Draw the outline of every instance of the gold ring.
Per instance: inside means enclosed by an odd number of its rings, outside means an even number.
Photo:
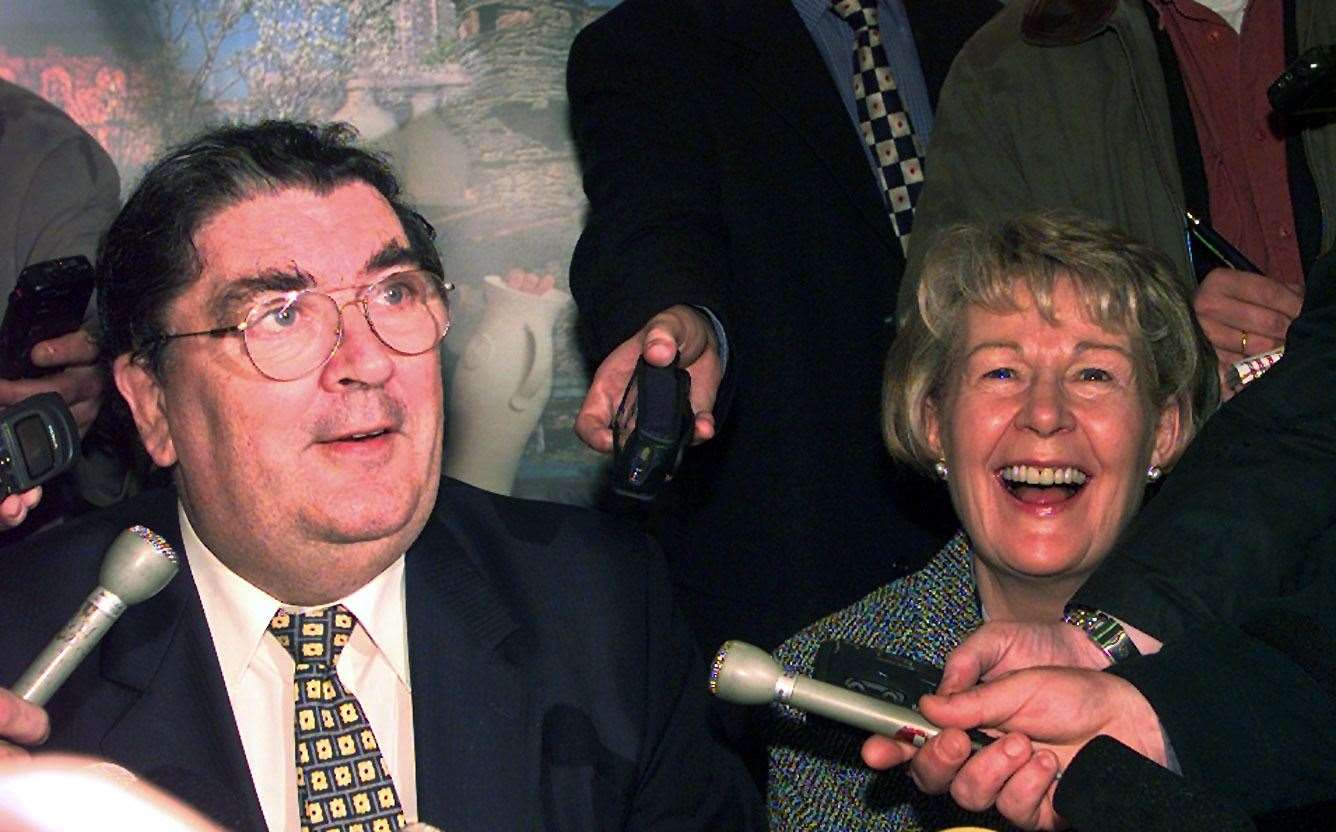
[[[1246,330],[1241,330],[1241,353],[1246,357],[1248,354],[1248,334]]]

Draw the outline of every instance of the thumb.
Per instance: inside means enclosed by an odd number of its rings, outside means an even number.
[[[1003,624],[995,623],[985,625],[971,635],[948,656],[938,690],[940,694],[951,694],[971,688],[994,666],[1002,659],[1011,640],[1010,634]]]
[[[678,304],[653,317],[644,329],[642,352],[647,362],[656,366],[667,366],[680,356],[680,366],[687,367],[693,363],[711,343],[712,327],[700,312],[691,307]]]
[[[940,726],[966,729],[984,726],[1008,730],[1007,724],[1028,697],[1030,692],[1025,680],[1026,672],[1020,672],[965,690],[948,694],[929,694],[920,699],[920,708],[925,717]]]

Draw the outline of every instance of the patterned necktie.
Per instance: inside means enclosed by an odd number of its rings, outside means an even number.
[[[356,618],[341,604],[312,614],[290,614],[280,610],[272,619],[268,629],[296,661],[294,682],[296,758],[299,809],[303,820],[301,832],[389,832],[405,825],[399,798],[382,758],[376,738],[359,702],[342,684],[334,667],[356,624]]]
[[[861,130],[865,143],[873,150],[879,183],[886,196],[893,227],[903,250],[907,255],[915,203],[923,186],[922,150],[898,91],[881,38],[878,22],[877,0],[831,0],[832,10],[854,30],[853,85]]]

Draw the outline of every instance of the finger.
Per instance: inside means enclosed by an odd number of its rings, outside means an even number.
[[[0,760],[6,760],[25,759],[31,756],[29,752],[25,749],[6,742],[0,741]]]
[[[1237,343],[1240,333],[1246,331],[1250,337],[1259,336],[1275,341],[1283,341],[1293,316],[1243,298],[1199,291],[1194,299],[1193,308],[1204,330],[1233,330],[1233,340]],[[1249,352],[1254,351],[1250,343]]]
[[[1228,293],[1245,302],[1272,310],[1291,320],[1301,313],[1303,301],[1303,294],[1301,288],[1266,277],[1259,280],[1256,276],[1236,272],[1237,277],[1228,284]]]
[[[11,742],[27,745],[39,744],[45,741],[49,733],[49,720],[44,709],[23,700],[8,690],[0,688],[0,736]]]
[[[1058,762],[1056,756],[1046,749],[1040,749],[1009,779],[997,796],[996,810],[1017,826],[1029,829],[1051,827],[1056,816],[1051,803],[1051,796],[1058,772]]]
[[[555,286],[555,276],[551,274],[546,274],[536,282],[535,291],[536,294],[542,294],[552,290]]]
[[[576,416],[574,427],[578,437],[594,450],[605,453],[612,451],[613,441],[611,424],[622,397],[640,356],[641,335],[637,333],[614,349],[596,369],[587,394]]]
[[[713,438],[716,432],[716,423],[712,411],[705,410],[695,412],[694,430],[692,444],[699,444]]]
[[[913,758],[917,750],[914,746],[885,736],[873,734],[862,745],[861,755],[865,764],[874,769],[885,770],[902,764]]]
[[[72,366],[43,380],[71,406],[81,402],[100,399],[104,386],[104,377],[99,368],[91,366]]]
[[[993,806],[1007,781],[1030,761],[1033,755],[1033,747],[1028,737],[1015,733],[1009,734],[989,745],[974,755],[963,765],[951,784],[950,791],[952,798],[961,806],[971,811],[983,811]]]
[[[21,524],[26,518],[29,508],[25,503],[20,494],[10,494],[0,501],[0,527],[7,528],[14,528]]]
[[[940,794],[946,792],[957,773],[969,757],[971,749],[968,737],[963,731],[947,729],[926,742],[910,760],[910,776],[921,791],[930,794]]]
[[[1217,319],[1209,318],[1198,318],[1202,329],[1221,360],[1226,360],[1227,355],[1251,356],[1283,346],[1285,342],[1270,337],[1256,329],[1246,330],[1231,324],[1226,324]],[[1247,350],[1246,355],[1243,351],[1246,345]]]
[[[77,402],[69,408],[74,419],[81,438],[85,436],[97,417],[100,407],[101,399],[94,399]]]
[[[32,349],[31,358],[34,364],[40,367],[57,367],[71,365],[89,365],[96,361],[98,353],[97,346],[91,335],[85,330],[81,329],[73,332],[37,343]]]
[[[601,453],[611,452],[613,444],[612,430],[610,426],[613,412],[611,401],[599,391],[591,388],[583,402],[574,422],[574,429],[578,437],[590,448]]]
[[[1217,268],[1209,272],[1196,292],[1226,296],[1269,308],[1293,318],[1301,312],[1303,298],[1302,287],[1282,282],[1266,276],[1225,268]]]

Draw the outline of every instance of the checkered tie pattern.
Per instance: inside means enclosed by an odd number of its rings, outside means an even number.
[[[878,180],[887,198],[892,224],[903,250],[907,254],[915,204],[923,185],[922,151],[918,135],[914,133],[908,113],[899,94],[881,38],[878,22],[877,0],[831,0],[832,10],[854,30],[853,85],[862,136],[876,159]]]
[[[356,618],[341,604],[308,615],[279,611],[270,622],[269,631],[296,661],[294,680],[296,760],[299,808],[302,818],[301,832],[390,832],[406,825],[400,801],[385,765],[374,733],[358,700],[343,687],[334,667],[356,624]]]

